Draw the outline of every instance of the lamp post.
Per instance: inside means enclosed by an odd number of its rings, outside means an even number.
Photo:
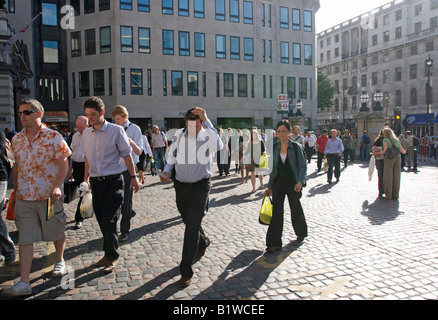
[[[383,107],[381,103],[383,99],[383,94],[381,93],[381,89],[377,89],[376,92],[373,97],[374,101],[376,102],[374,107],[373,110],[376,111],[383,111]]]
[[[433,60],[429,55],[427,59],[426,60],[426,65],[428,72],[428,81],[426,85],[426,91],[427,109],[426,128],[426,135],[429,136],[429,123],[430,103],[430,92],[431,88],[430,81],[430,76],[431,68],[433,65]]]
[[[360,107],[360,112],[369,112],[369,106],[368,108],[367,104],[370,100],[370,98],[366,91],[362,91],[362,96],[361,94],[360,100],[362,104],[361,109]]]

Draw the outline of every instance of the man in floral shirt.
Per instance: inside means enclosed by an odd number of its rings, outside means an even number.
[[[18,113],[24,129],[14,137],[12,143],[12,150],[14,154],[15,164],[13,172],[15,197],[13,201],[16,225],[19,232],[20,271],[21,281],[10,288],[2,291],[4,296],[17,296],[30,295],[32,291],[30,284],[30,271],[33,258],[33,243],[43,241],[54,241],[56,253],[56,261],[52,275],[58,277],[65,275],[65,262],[63,258],[65,239],[65,231],[66,215],[63,209],[63,183],[68,172],[68,158],[72,153],[62,136],[56,131],[47,128],[41,123],[44,112],[43,106],[37,100],[29,99],[22,102]],[[48,213],[49,203],[53,210],[54,216],[50,217]]]

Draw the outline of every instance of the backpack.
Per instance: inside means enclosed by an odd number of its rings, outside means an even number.
[[[388,158],[392,159],[396,158],[400,153],[399,147],[393,142],[391,141],[392,146],[389,149],[388,147],[385,154]]]
[[[367,145],[370,144],[371,140],[370,142],[370,138],[367,134],[364,139],[364,143]]]

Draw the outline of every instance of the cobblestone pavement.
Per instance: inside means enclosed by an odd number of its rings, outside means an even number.
[[[178,266],[181,255],[184,226],[176,209],[173,185],[159,183],[158,178],[147,175],[147,181],[141,191],[134,195],[134,208],[138,214],[133,218],[130,239],[120,245],[120,258],[115,272],[107,275],[92,265],[103,256],[101,235],[95,217],[85,220],[82,230],[73,230],[76,201],[66,205],[69,221],[67,225],[65,258],[71,271],[62,281],[51,277],[54,260],[54,248],[52,243],[36,243],[31,276],[33,294],[25,299],[93,300],[100,299],[213,300],[291,300],[295,299],[326,300],[350,299],[355,300],[390,299],[438,299],[438,236],[437,201],[438,170],[434,161],[420,163],[418,173],[402,171],[400,201],[377,198],[377,178],[375,174],[372,182],[368,181],[368,168],[364,162],[356,162],[343,169],[339,183],[328,185],[325,173],[317,173],[314,158],[308,168],[308,184],[303,193],[302,202],[309,229],[309,237],[302,243],[296,242],[286,204],[285,225],[283,235],[283,251],[273,254],[264,253],[267,227],[258,224],[258,213],[263,197],[262,188],[251,194],[251,183],[240,184],[240,175],[234,174],[226,178],[214,177],[210,200],[210,208],[203,222],[205,231],[212,241],[204,257],[193,265],[195,273],[191,286],[181,290],[175,283],[179,278]],[[0,289],[13,284],[19,279],[19,261],[11,267],[0,266]],[[16,241],[16,225],[8,220],[7,225]]]

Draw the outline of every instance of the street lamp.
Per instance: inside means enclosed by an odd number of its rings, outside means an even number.
[[[377,89],[375,94],[374,94],[373,98],[376,103],[373,109],[375,111],[383,111],[383,107],[381,103],[383,99],[383,94],[381,93],[381,89]]]
[[[427,98],[426,96],[427,102],[427,109],[426,128],[426,135],[429,136],[429,123],[430,103],[430,92],[431,88],[430,81],[430,74],[431,68],[433,65],[433,60],[429,55],[427,59],[426,60],[426,66],[428,70],[428,81],[426,85],[426,92]]]
[[[301,99],[298,99],[298,100],[295,106],[297,110],[296,115],[297,117],[302,116],[302,112],[301,109],[303,108],[303,104]]]
[[[370,100],[370,98],[366,91],[362,91],[362,96],[361,94],[360,100],[362,104],[362,107],[360,108],[360,112],[369,112],[369,108],[368,108],[367,104]]]

